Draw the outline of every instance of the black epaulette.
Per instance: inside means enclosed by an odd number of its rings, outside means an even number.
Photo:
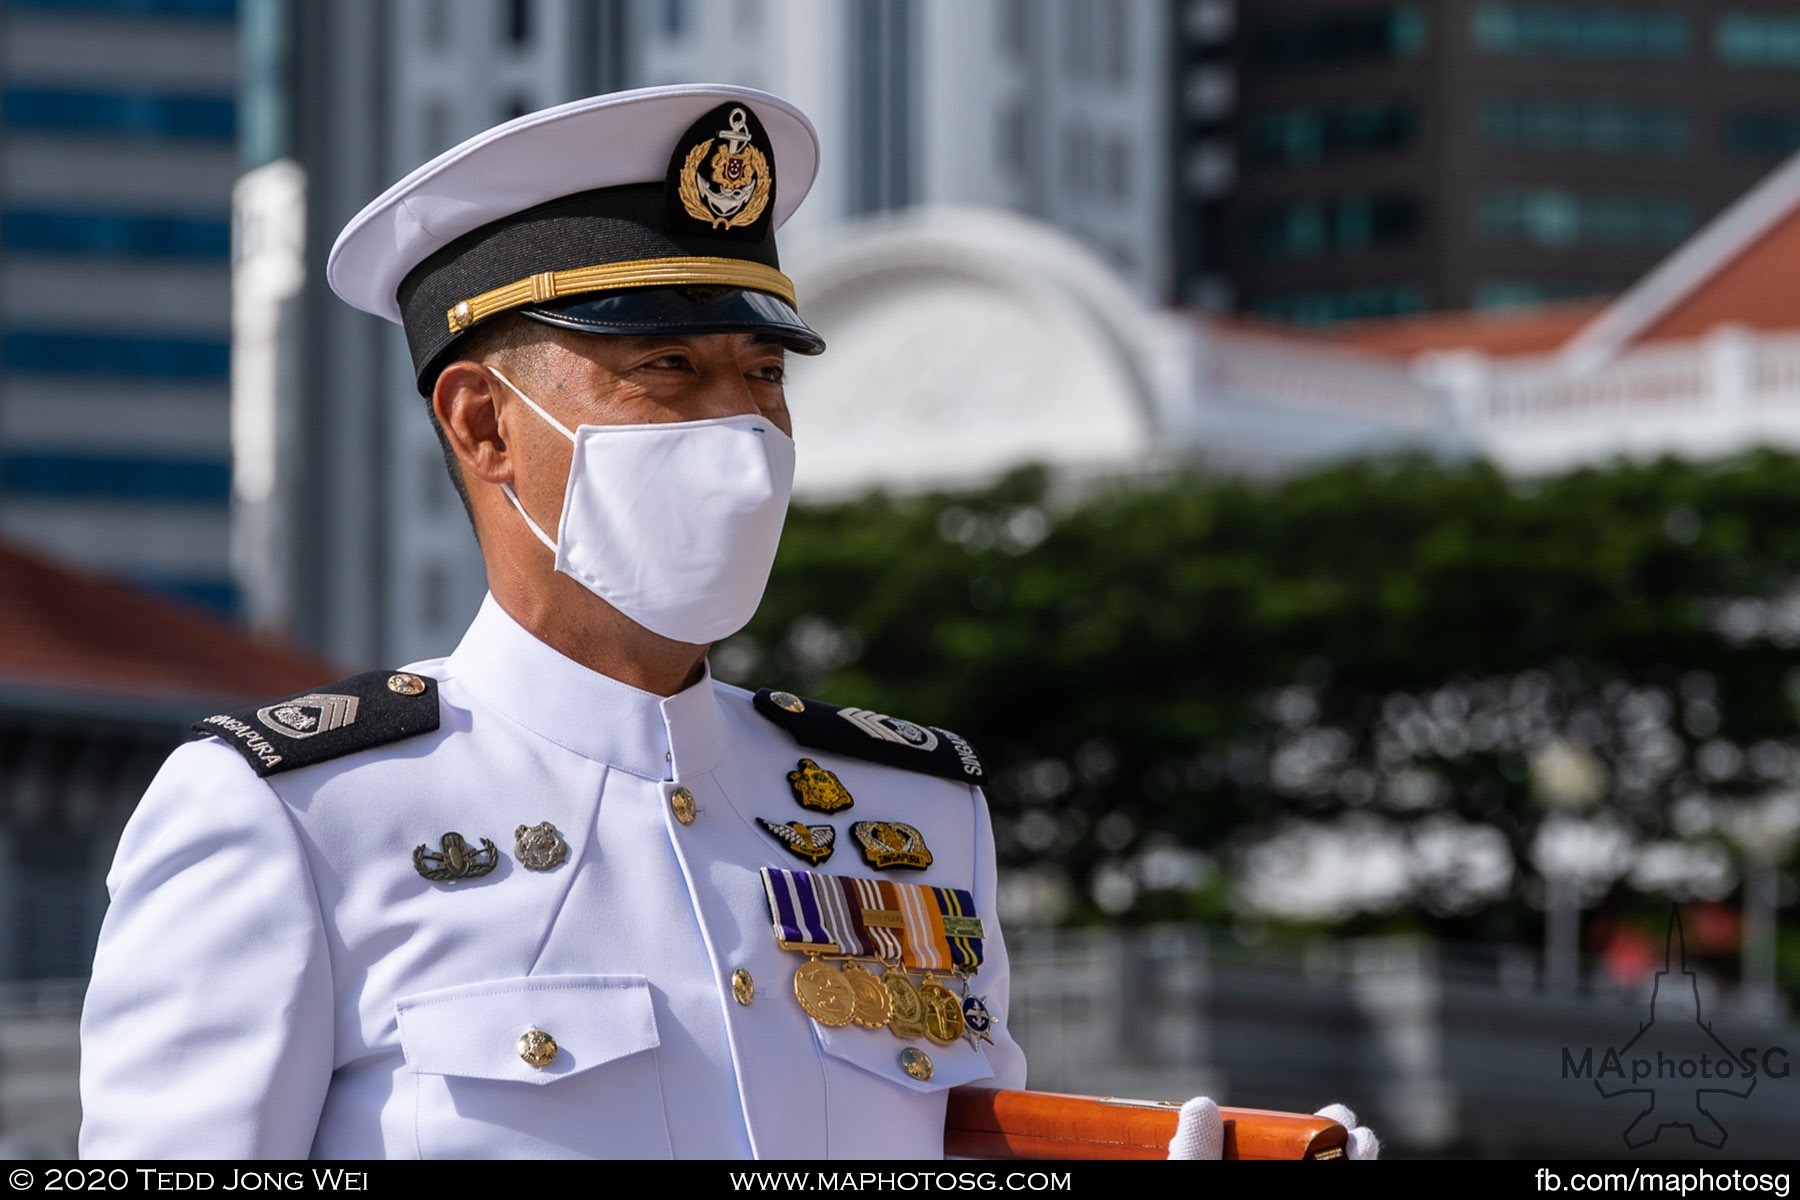
[[[953,780],[979,784],[986,778],[982,763],[968,742],[956,734],[940,728],[922,726],[867,710],[803,699],[788,692],[762,689],[754,695],[755,710],[785,729],[798,743],[809,748],[847,755]]]
[[[440,721],[436,680],[412,673],[376,670],[256,708],[210,716],[190,726],[194,734],[217,736],[240,752],[259,776],[265,777],[436,730]]]

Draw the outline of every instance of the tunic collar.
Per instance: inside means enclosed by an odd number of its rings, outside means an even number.
[[[700,682],[667,699],[628,685],[569,659],[525,630],[489,594],[455,652],[446,661],[446,675],[471,690],[481,701],[531,731],[582,756],[647,779],[678,780],[709,770],[723,758],[727,737],[719,690],[707,667]]]

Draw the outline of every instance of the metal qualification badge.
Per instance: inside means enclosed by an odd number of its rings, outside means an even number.
[[[808,956],[793,980],[800,1007],[823,1025],[887,1029],[900,1038],[922,1038],[948,1046],[969,1033],[969,999],[950,990],[937,976],[954,976],[964,988],[982,963],[984,928],[967,890],[914,885],[769,867],[761,869],[777,944]],[[978,1036],[985,1037],[990,1018],[977,997]],[[930,1070],[928,1056],[907,1069]]]

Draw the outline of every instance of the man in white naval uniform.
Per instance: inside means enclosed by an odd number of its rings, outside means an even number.
[[[995,858],[978,756],[957,734],[859,710],[717,684],[706,669],[707,647],[746,624],[761,597],[786,509],[795,453],[781,384],[784,355],[824,349],[799,315],[772,236],[814,178],[818,142],[804,115],[773,96],[738,88],[678,86],[593,98],[512,120],[435,158],[376,199],[344,229],[327,265],[332,287],[350,303],[400,325],[483,554],[491,594],[453,654],[204,720],[153,782],[121,839],[81,1029],[84,1157],[940,1157],[948,1089],[970,1082],[1023,1087],[1024,1056],[1007,1031],[1008,964],[995,919]],[[1216,1105],[1192,1101],[1171,1151],[1216,1158],[1223,1138]]]
[[[741,89],[679,86],[591,99],[514,120],[432,160],[366,208],[338,240],[328,274],[347,301],[402,324],[487,563],[490,596],[453,654],[200,722],[149,788],[120,843],[83,1023],[84,1157],[939,1157],[947,1088],[974,1081],[1023,1086],[1024,1056],[1006,1031],[1008,965],[994,919],[994,850],[976,756],[951,732],[715,682],[706,669],[707,644],[743,625],[759,600],[786,503],[793,458],[781,385],[783,351],[820,351],[774,258],[773,237],[814,176],[816,137],[804,116],[774,97]],[[775,888],[810,876],[856,876],[891,889],[837,926],[939,965],[907,973],[965,1001],[927,1036],[836,1010],[838,982],[801,1003],[802,952],[776,944]]]

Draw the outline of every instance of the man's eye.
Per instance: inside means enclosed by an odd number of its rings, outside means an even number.
[[[785,373],[785,367],[778,364],[756,369],[752,374],[756,377],[768,382],[778,385],[784,383]]]
[[[688,368],[689,362],[687,356],[679,353],[671,353],[657,357],[646,365],[657,369],[674,370],[683,370]]]

